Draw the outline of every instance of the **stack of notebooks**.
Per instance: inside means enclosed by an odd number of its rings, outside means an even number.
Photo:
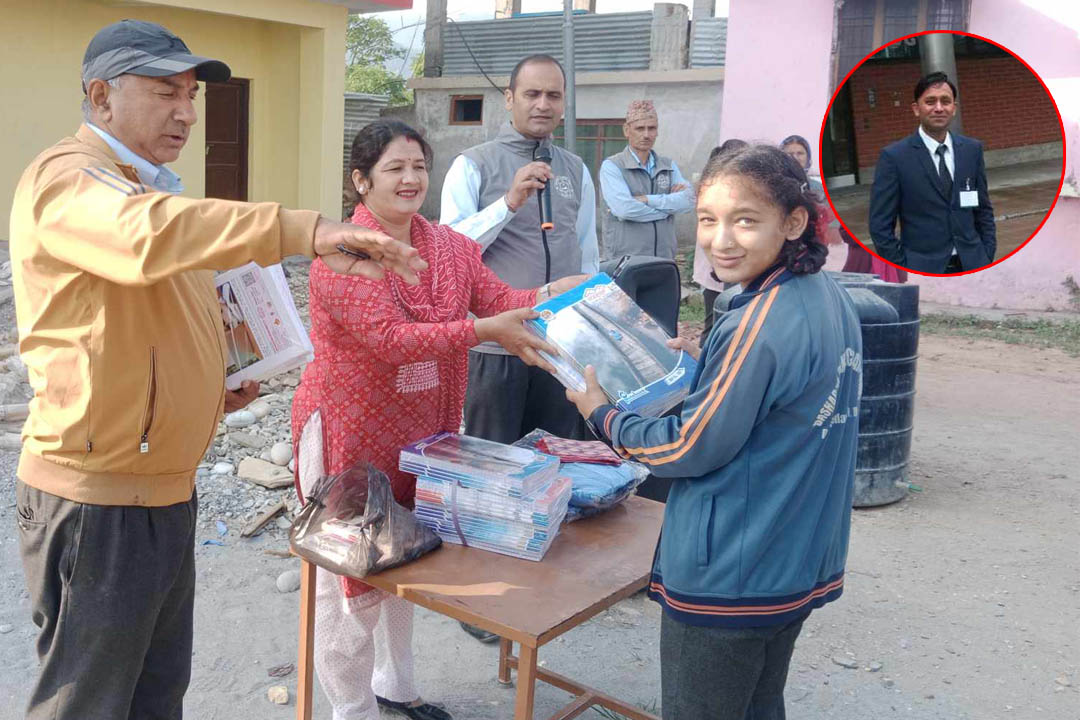
[[[445,541],[537,561],[541,560],[554,540],[566,513],[572,489],[570,479],[559,476],[559,459],[533,450],[451,433],[441,433],[403,448],[399,461],[400,470],[417,475],[415,516]]]

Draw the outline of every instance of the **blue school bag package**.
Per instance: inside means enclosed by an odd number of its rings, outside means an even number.
[[[562,463],[559,474],[570,479],[572,487],[566,518],[568,522],[597,514],[622,502],[648,477],[648,469],[640,463],[625,461],[618,465],[577,462]],[[538,428],[516,442],[515,446],[534,449],[543,438],[551,435],[545,431]]]
[[[599,273],[575,288],[535,307],[540,316],[527,322],[529,329],[559,349],[558,357],[545,356],[556,368],[556,376],[565,387],[579,391],[584,390],[584,368],[593,364],[600,385],[611,403],[621,410],[654,417],[661,415],[685,399],[696,368],[696,361],[687,353],[669,348],[666,343],[671,337],[605,273]]]

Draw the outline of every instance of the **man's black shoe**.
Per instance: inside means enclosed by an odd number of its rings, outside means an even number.
[[[415,720],[452,720],[452,716],[439,706],[431,703],[425,703],[415,706],[413,706],[408,703],[391,701],[376,695],[377,704],[386,707]]]
[[[488,644],[496,642],[500,639],[498,635],[459,620],[459,623],[464,631],[478,640],[482,643]]]

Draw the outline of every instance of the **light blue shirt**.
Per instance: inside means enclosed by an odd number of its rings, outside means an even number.
[[[481,174],[474,162],[462,154],[455,158],[444,179],[441,200],[440,223],[446,225],[474,240],[484,249],[491,245],[505,226],[515,215],[506,204],[504,196],[482,209],[477,206],[480,194]],[[590,275],[599,272],[599,252],[596,231],[596,209],[595,188],[587,167],[583,165],[580,205],[576,225],[576,233],[581,249],[581,272]]]
[[[621,169],[609,159],[605,159],[599,172],[599,178],[605,202],[612,214],[624,221],[647,222],[666,219],[670,215],[686,212],[693,208],[695,200],[693,191],[679,169],[676,163],[672,160],[672,185],[683,184],[687,185],[687,189],[674,193],[645,195],[646,202],[637,201],[631,194]],[[655,153],[650,151],[647,163],[642,165],[639,157],[628,148],[623,151],[631,154],[639,166],[653,176],[655,172],[656,164]]]
[[[123,163],[134,167],[142,183],[156,190],[176,194],[183,192],[184,187],[179,176],[164,165],[155,165],[132,151],[110,134],[88,122],[87,126],[104,140]]]

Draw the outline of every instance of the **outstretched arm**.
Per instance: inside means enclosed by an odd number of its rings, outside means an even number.
[[[591,369],[587,371],[587,389],[584,393],[567,392],[567,396],[589,420],[596,430],[622,457],[647,464],[653,474],[662,477],[698,477],[732,461],[745,444],[753,427],[768,408],[767,395],[777,369],[777,357],[758,337],[761,325],[765,322],[774,298],[779,291],[778,287],[751,301],[738,326],[722,329],[726,336],[716,350],[706,356],[694,390],[687,398],[680,416],[651,418],[620,411],[607,403]]]

